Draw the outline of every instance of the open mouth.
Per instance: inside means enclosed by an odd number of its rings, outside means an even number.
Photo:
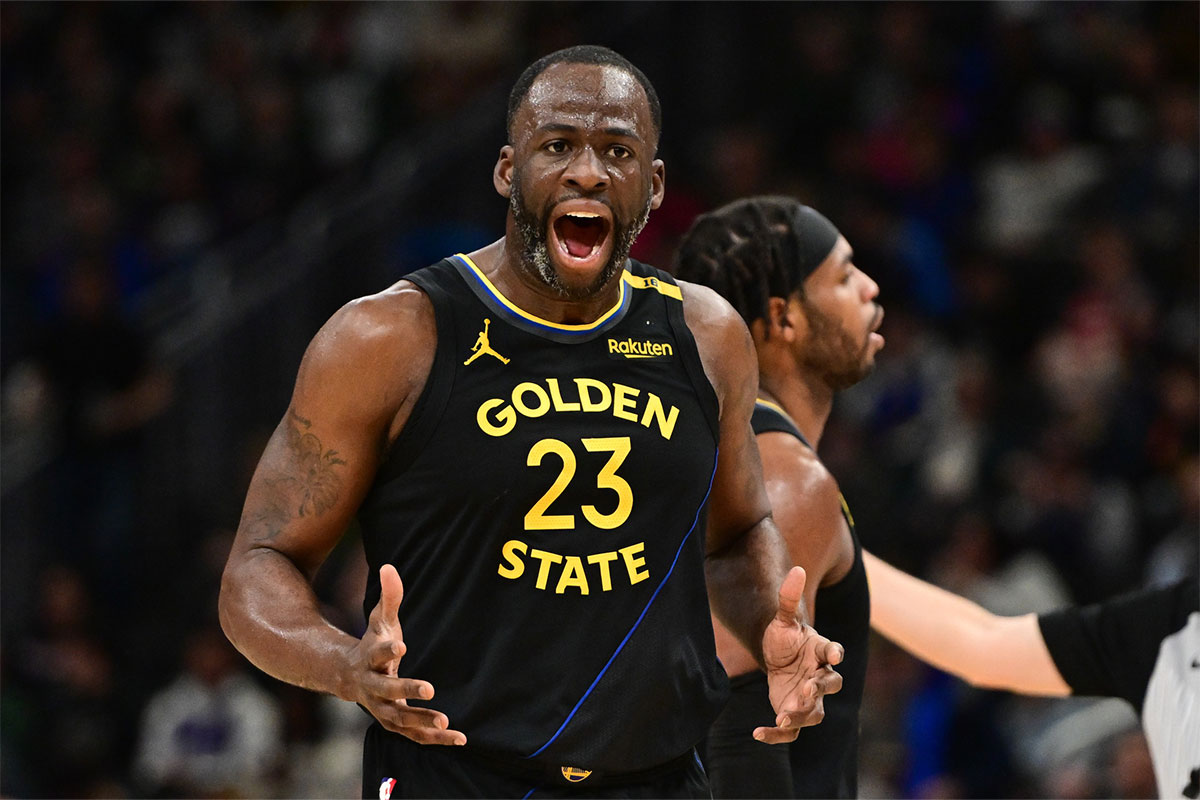
[[[551,226],[554,249],[565,264],[573,268],[586,269],[596,266],[603,262],[612,227],[611,221],[605,214],[588,209],[568,209],[555,218]]]
[[[883,321],[884,313],[882,306],[878,306],[877,311],[870,329],[868,336],[869,340],[876,345],[877,348],[882,348],[885,342],[884,337],[878,332]]]

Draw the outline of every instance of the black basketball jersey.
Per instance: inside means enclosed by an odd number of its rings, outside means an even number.
[[[431,681],[437,694],[430,703],[468,736],[468,748],[582,770],[632,771],[660,764],[693,748],[721,707],[728,686],[715,655],[704,576],[706,505],[716,466],[719,410],[683,315],[680,289],[666,273],[630,260],[616,306],[591,325],[556,324],[529,314],[507,300],[466,256],[457,255],[407,276],[431,299],[436,319],[438,347],[426,388],[358,513],[371,572],[364,609],[377,603],[379,565],[394,563],[407,587],[399,615],[408,649],[399,674]]]
[[[870,617],[870,596],[861,547],[848,506],[839,493],[843,512],[854,544],[854,562],[849,572],[837,583],[819,588],[817,593],[815,626],[820,634],[845,646],[845,657],[836,670],[843,676],[843,688],[837,693],[824,698],[825,719],[818,725],[801,729],[799,736],[789,747],[795,796],[799,798],[844,798],[857,796],[859,716],[866,674]],[[788,416],[775,405],[758,400],[751,420],[755,435],[775,430],[793,435],[808,447],[813,448]]]

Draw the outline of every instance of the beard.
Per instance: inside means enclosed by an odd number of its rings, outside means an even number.
[[[527,273],[533,275],[560,297],[567,300],[586,300],[593,296],[623,268],[635,240],[648,221],[652,197],[648,191],[645,204],[638,216],[627,222],[620,220],[614,212],[610,234],[613,239],[612,253],[592,285],[582,287],[573,287],[565,284],[554,267],[549,251],[548,239],[549,221],[554,203],[549,201],[540,213],[526,206],[521,188],[521,178],[519,170],[514,177],[510,194],[510,207],[519,241],[521,265]]]
[[[874,369],[874,360],[868,357],[870,338],[865,335],[861,345],[842,327],[805,300],[801,300],[810,331],[802,358],[802,364],[817,375],[834,391],[840,391],[856,384],[869,375]]]

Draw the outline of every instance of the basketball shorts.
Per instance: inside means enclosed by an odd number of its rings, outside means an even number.
[[[704,762],[711,785],[712,795],[717,800],[744,798],[788,798],[793,796],[792,773],[787,745],[770,745],[755,740],[752,734],[756,727],[773,724],[776,715],[770,702],[765,674],[757,671],[730,679],[731,694],[726,706],[710,728],[703,750]]]
[[[378,723],[373,723],[365,736],[363,760],[363,798],[385,800],[408,798],[527,798],[534,800],[556,798],[711,798],[708,781],[697,752],[690,751],[658,767],[633,773],[609,774],[541,764],[487,754],[470,747],[426,746],[387,732]]]

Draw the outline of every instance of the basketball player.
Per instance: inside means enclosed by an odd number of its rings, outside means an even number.
[[[851,519],[831,477],[804,441],[816,444],[829,413],[833,393],[865,376],[882,341],[874,337],[883,313],[875,307],[876,285],[853,265],[848,244],[822,215],[786,197],[742,200],[699,218],[682,241],[676,263],[677,276],[713,286],[730,300],[750,324],[760,365],[760,399],[753,421],[775,517],[797,562],[809,569],[808,607],[823,631],[846,645],[843,691],[825,701],[826,722],[802,732],[790,749],[790,764],[778,750],[753,746],[740,735],[765,701],[761,675],[729,636],[718,636],[718,650],[735,687],[729,704],[709,733],[708,764],[715,797],[847,797],[855,794],[857,717],[865,669],[867,609],[872,627],[917,657],[981,687],[1048,696],[1091,695],[1124,697],[1139,711],[1149,743],[1161,796],[1196,798],[1200,796],[1200,591],[1195,577],[1166,587],[1131,593],[1094,606],[1009,618],[993,615],[973,603],[903,573],[859,548]]]
[[[825,217],[791,197],[758,197],[736,201],[698,218],[681,241],[674,270],[679,278],[710,286],[731,302],[751,329],[761,381],[752,422],[775,519],[788,544],[792,561],[807,570],[805,602],[823,632],[845,645],[842,692],[825,700],[825,720],[820,726],[804,730],[789,748],[766,748],[744,735],[770,707],[766,678],[755,658],[717,616],[714,620],[719,657],[732,681],[732,697],[709,733],[706,762],[715,797],[854,797],[857,793],[858,716],[865,677],[870,601],[860,546],[851,515],[834,479],[816,452],[836,392],[867,376],[884,341],[877,331],[883,318],[876,282],[855,266],[849,243]]]
[[[972,602],[902,572],[868,553],[865,558],[871,590],[871,623],[876,630],[917,657],[978,687],[1042,696],[1092,695],[1124,698],[1137,710],[1148,741],[1160,797],[1200,798],[1200,585],[1195,577],[1166,586],[1128,593],[1091,606],[1067,608],[1048,613],[1008,617],[994,615]]]
[[[552,54],[527,67],[510,94],[507,143],[494,166],[494,188],[509,201],[505,237],[477,251],[446,258],[380,293],[348,303],[317,334],[303,358],[290,405],[257,467],[223,580],[220,608],[226,634],[258,667],[282,680],[358,702],[375,717],[364,746],[364,797],[707,796],[707,782],[694,750],[724,702],[726,679],[715,656],[706,585],[720,620],[767,671],[772,701],[752,734],[764,742],[787,742],[823,716],[823,696],[838,691],[841,648],[800,622],[804,571],[787,569],[787,551],[774,525],[749,424],[757,382],[748,333],[736,314],[715,294],[628,259],[631,244],[664,195],[664,164],[655,158],[662,117],[655,91],[640,70],[609,49],[580,46]],[[321,618],[311,579],[356,514],[370,567],[368,631],[357,640]]]

